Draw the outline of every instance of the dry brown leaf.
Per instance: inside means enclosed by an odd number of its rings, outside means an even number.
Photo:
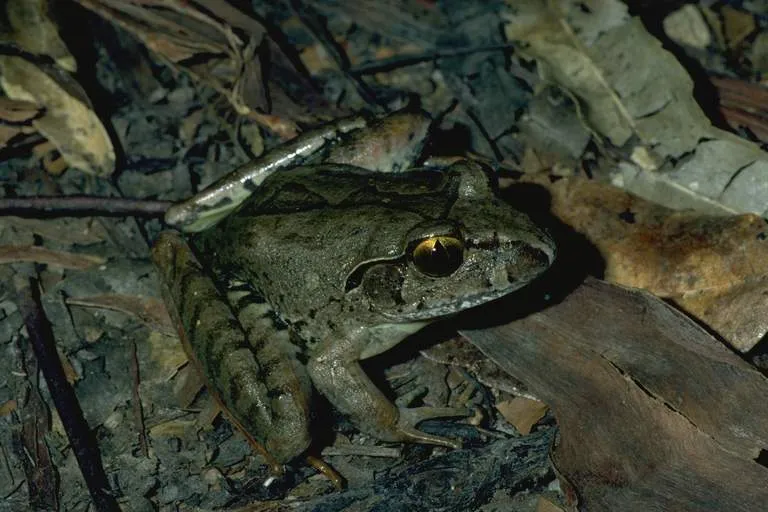
[[[114,148],[106,130],[94,112],[90,103],[80,85],[65,72],[52,66],[41,63],[34,63],[19,56],[0,56],[0,84],[10,99],[27,101],[45,109],[45,115],[32,121],[33,126],[49,140],[53,143],[61,154],[71,166],[88,173],[103,176],[111,174],[114,170],[115,160]]]
[[[151,331],[147,342],[150,352],[151,359],[155,364],[159,365],[160,369],[157,373],[162,381],[168,381],[181,372],[186,373],[187,369],[183,366],[187,364],[188,359],[177,336],[176,335],[170,336],[163,334],[158,331]],[[146,377],[142,381],[147,382]]]
[[[55,266],[80,270],[84,270],[95,266],[104,264],[107,260],[101,257],[90,255],[50,250],[44,247],[33,246],[4,245],[0,247],[0,264],[14,263],[19,262],[29,262],[40,263]]]
[[[562,178],[551,184],[545,175],[525,179],[546,187],[552,195],[552,213],[580,233],[584,234],[600,251],[606,262],[605,274],[607,279],[629,286],[647,289],[655,294],[666,297],[687,293],[728,288],[747,277],[768,275],[768,259],[763,254],[768,248],[765,221],[757,215],[712,216],[672,210],[641,199],[613,186],[581,178]]]
[[[756,27],[755,19],[750,13],[736,9],[727,5],[722,8],[721,13],[723,19],[725,36],[729,48],[733,49],[740,45],[747,37],[755,31]]]
[[[3,5],[8,23],[7,30],[2,36],[30,54],[52,58],[58,67],[11,56],[0,57],[1,84],[10,99],[4,99],[6,110],[10,110],[8,102],[12,100],[23,100],[35,108],[33,113],[28,106],[25,114],[29,115],[25,120],[52,142],[63,157],[57,160],[47,156],[43,159],[46,169],[52,174],[61,174],[69,165],[95,175],[107,175],[113,171],[115,158],[113,147],[104,127],[93,112],[90,104],[81,88],[65,71],[76,72],[76,62],[59,36],[57,27],[49,16],[47,0],[10,0]],[[14,134],[7,127],[3,127],[0,144],[5,144]],[[46,114],[37,116],[43,108]]]
[[[293,68],[291,61],[268,37],[265,29],[259,22],[221,0],[157,0],[150,3],[137,0],[77,0],[81,4],[122,27],[136,36],[149,48],[173,66],[208,84],[223,94],[238,113],[252,116],[259,122],[266,120],[256,113],[268,113],[273,110],[292,119],[312,120],[314,114],[309,113],[306,107],[311,101],[294,101],[271,80],[267,90],[261,61],[267,61],[273,66],[279,66],[297,81],[308,81],[302,72]],[[278,126],[286,133],[297,133],[295,123],[286,129],[284,119]]]
[[[517,397],[510,400],[504,401],[497,403],[496,407],[505,419],[517,429],[521,434],[525,435],[530,433],[532,428],[546,413],[548,406],[542,402],[522,397]]]
[[[10,399],[0,405],[0,417],[4,417],[7,416],[16,410],[17,410],[18,404],[16,400]]]
[[[764,219],[756,215],[716,216],[676,211],[641,199],[612,186],[580,178],[563,178],[552,183],[545,175],[525,178],[549,189],[552,196],[552,213],[585,237],[599,250],[605,263],[604,278],[623,285],[645,289],[659,296],[672,299],[722,336],[737,349],[744,352],[752,348],[768,331],[768,279],[768,227]]]
[[[162,300],[151,297],[134,296],[113,294],[105,294],[86,297],[68,298],[66,302],[70,305],[107,309],[130,314],[149,326],[167,335],[173,336],[176,332],[175,327]]]
[[[197,415],[196,422],[199,428],[207,429],[211,429],[214,422],[217,416],[222,413],[222,409],[214,399],[212,396],[206,396],[204,402],[203,407],[199,414]]]
[[[32,235],[38,235],[45,240],[78,245],[88,245],[102,242],[107,239],[108,235],[102,224],[91,219],[85,218],[33,219],[9,216],[3,216],[1,230],[14,230],[14,237],[29,236],[28,242],[32,242]]]
[[[160,423],[149,428],[149,433],[150,437],[159,438],[184,437],[185,433],[195,430],[196,422],[194,419],[174,419]]]
[[[317,43],[305,48],[301,53],[300,58],[312,75],[318,75],[326,71],[335,69],[326,50],[323,45]]]
[[[47,0],[6,0],[5,8],[10,28],[9,32],[3,35],[5,39],[9,39],[15,42],[19,47],[32,54],[50,56],[59,67],[73,73],[77,70],[76,61],[59,35],[57,26],[50,17]]]
[[[550,501],[542,497],[539,497],[536,506],[535,512],[563,512],[563,509]]]
[[[66,379],[69,384],[72,385],[79,380],[80,377],[67,356],[60,351],[57,346],[57,353]]]
[[[704,16],[698,6],[691,4],[686,4],[666,16],[663,21],[663,26],[665,34],[676,43],[700,50],[704,50],[711,44],[713,39],[710,28],[707,24]]]
[[[258,124],[254,123],[246,123],[248,122],[240,124],[238,132],[238,137],[246,149],[253,155],[263,155],[265,147],[264,146],[265,142],[259,128]]]
[[[768,275],[767,276],[749,277],[729,288],[696,293],[690,293],[674,297],[674,301],[686,311],[705,322],[735,348],[743,353],[748,351],[763,339],[768,329],[766,314],[768,310]]]
[[[203,109],[196,109],[187,115],[181,122],[179,126],[179,135],[180,141],[188,145],[192,145],[193,140],[199,129],[204,118],[205,112]]]
[[[187,365],[179,371],[177,376],[178,382],[174,387],[174,394],[178,401],[180,407],[185,409],[190,407],[199,393],[205,385],[205,383],[199,371],[191,365]]]
[[[104,334],[104,329],[98,327],[92,326],[85,326],[83,329],[83,337],[86,343],[92,344],[97,342]]]
[[[646,29],[640,19],[632,16],[625,2],[610,0],[584,2],[568,1],[510,0],[507,4],[505,33],[523,55],[536,60],[538,73],[576,97],[580,115],[598,143],[606,141],[630,155],[629,160],[611,169],[612,180],[627,190],[674,208],[688,208],[717,213],[765,213],[768,187],[762,186],[768,165],[768,154],[752,143],[731,133],[715,128],[693,97],[693,81],[685,69]]]
[[[266,31],[254,20],[247,24],[245,32],[238,34],[220,18],[212,17],[210,7],[194,1],[188,2],[177,0],[160,0],[150,4],[138,1],[106,0],[78,0],[81,4],[132,33],[148,47],[174,66],[187,71],[198,79],[207,82],[225,96],[239,113],[244,114],[253,109],[268,111],[268,99],[262,82],[261,61],[257,53]]]

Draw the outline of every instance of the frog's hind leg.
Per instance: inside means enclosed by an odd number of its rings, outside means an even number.
[[[427,419],[447,417],[469,417],[473,412],[466,408],[434,407],[399,408],[386,398],[365,373],[357,360],[359,352],[353,340],[336,340],[331,343],[325,343],[315,351],[307,366],[309,373],[316,388],[321,391],[338,410],[349,417],[359,429],[383,441],[396,442],[410,442],[431,444],[460,449],[461,443],[455,440],[422,432],[415,427],[418,423]]]
[[[291,342],[288,326],[283,323],[268,303],[245,283],[231,282],[227,297],[246,335],[246,339],[260,366],[260,378],[267,390],[266,396],[262,397],[271,413],[274,425],[271,435],[271,439],[267,441],[267,449],[281,450],[284,443],[290,445],[303,444],[305,450],[311,442],[308,431],[310,412],[309,401],[312,395],[312,385],[304,365],[299,362],[297,346]]]
[[[259,323],[259,308],[241,304],[237,316],[228,302],[205,272],[184,240],[174,233],[161,233],[153,249],[153,258],[161,277],[165,299],[178,326],[181,339],[188,356],[204,376],[208,389],[234,424],[265,457],[273,469],[303,453],[310,444],[309,427],[309,381],[302,368],[297,372],[297,364],[270,344],[266,338],[249,339],[246,334],[254,334],[254,325]]]

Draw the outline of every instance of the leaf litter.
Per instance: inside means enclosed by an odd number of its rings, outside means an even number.
[[[711,106],[695,102],[692,76],[621,3],[609,0],[508,2],[499,10],[450,1],[420,4],[376,1],[357,8],[331,2],[304,4],[305,10],[254,2],[255,12],[237,11],[227,2],[81,0],[73,12],[91,23],[86,37],[94,51],[99,86],[78,83],[80,59],[55,32],[73,19],[41,2],[7,2],[3,39],[28,53],[1,57],[3,69],[4,195],[15,196],[83,194],[182,199],[257,153],[325,120],[361,110],[377,112],[398,108],[415,95],[432,115],[442,115],[435,151],[467,152],[495,164],[510,190],[547,190],[530,214],[541,216],[561,238],[560,262],[529,316],[507,309],[498,327],[465,333],[476,346],[454,341],[433,347],[390,374],[395,389],[414,397],[425,387],[431,399],[460,395],[488,412],[481,429],[459,425],[468,448],[427,458],[420,447],[404,447],[404,459],[330,456],[337,468],[362,478],[350,489],[323,497],[329,482],[296,468],[296,486],[259,487],[268,475],[242,438],[218,417],[171,336],[146,255],[159,222],[98,218],[50,226],[59,219],[31,220],[3,217],[0,236],[11,252],[0,269],[0,327],[10,380],[0,381],[0,404],[17,404],[1,418],[11,428],[36,407],[27,392],[32,376],[19,371],[24,337],[13,296],[29,275],[39,276],[59,351],[79,377],[75,387],[91,427],[100,433],[100,446],[123,507],[131,510],[232,507],[292,495],[295,508],[400,510],[402,506],[464,510],[586,507],[590,510],[644,510],[661,504],[679,510],[744,510],[764,499],[765,467],[753,461],[765,446],[764,376],[725,345],[759,363],[765,329],[764,225],[767,157],[757,143],[762,135],[761,85],[736,80],[721,56],[725,50],[750,57],[735,61],[759,74],[761,18],[743,7],[695,6],[696,38],[684,38],[722,92],[722,115],[743,138],[712,125]],[[15,452],[6,454],[3,494],[10,509],[40,502],[70,510],[87,498],[61,430],[55,426],[44,438],[52,457],[39,467],[57,466],[63,482],[21,466]],[[588,272],[621,285],[644,288],[689,313],[706,331],[669,305],[646,294],[583,279]],[[337,438],[365,444],[342,418],[330,415]],[[556,421],[560,432],[551,455],[563,494],[558,495],[546,456]],[[96,113],[88,96],[102,90],[111,108]],[[498,438],[498,433],[514,432],[505,415],[533,434]],[[138,451],[137,428],[148,434],[149,451]],[[438,484],[446,480],[464,492],[448,496]],[[131,374],[133,345],[137,349],[138,385]],[[32,433],[3,447],[43,440]],[[445,362],[462,366],[459,374],[440,370]],[[522,484],[531,498],[508,493]],[[13,30],[15,19],[36,30]],[[137,421],[137,396],[147,424]],[[540,420],[541,402],[552,408]],[[486,30],[503,23],[504,34]],[[486,316],[468,313],[470,324]],[[25,143],[41,151],[24,154]],[[117,180],[107,178],[120,165]]]

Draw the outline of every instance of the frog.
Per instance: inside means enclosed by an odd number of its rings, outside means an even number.
[[[200,369],[209,390],[230,419],[276,471],[308,452],[312,442],[313,395],[318,392],[359,430],[383,442],[413,442],[458,449],[461,441],[421,431],[417,426],[426,419],[469,416],[472,412],[458,407],[398,407],[369,379],[360,362],[388,351],[428,325],[521,289],[546,271],[556,256],[556,246],[548,232],[499,197],[497,179],[489,168],[465,158],[443,168],[416,165],[431,130],[432,120],[424,112],[398,112],[371,121],[354,118],[314,132],[258,162],[250,163],[200,195],[170,211],[166,219],[186,234],[170,231],[160,233],[152,252],[167,303],[188,357]]]

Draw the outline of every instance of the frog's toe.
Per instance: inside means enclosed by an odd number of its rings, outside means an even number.
[[[417,408],[403,408],[399,409],[399,416],[397,424],[397,428],[403,437],[402,441],[415,442],[443,446],[456,449],[461,448],[461,441],[451,439],[426,433],[419,430],[414,426],[427,419],[450,417],[468,417],[472,415],[472,410],[466,408],[452,407],[419,407]]]

